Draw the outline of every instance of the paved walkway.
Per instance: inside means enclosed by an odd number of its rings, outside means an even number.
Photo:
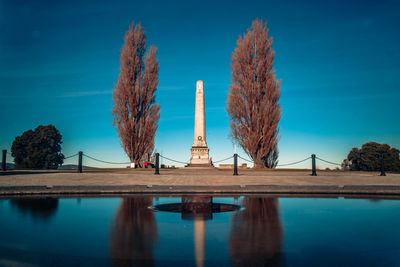
[[[311,176],[308,170],[303,171],[299,170],[294,171],[268,170],[261,171],[257,170],[243,170],[239,169],[239,176],[232,176],[233,170],[222,170],[216,169],[204,170],[182,169],[160,169],[160,175],[154,175],[154,169],[145,169],[139,170],[123,169],[121,170],[84,170],[84,173],[52,171],[16,171],[0,172],[0,186],[11,186],[42,185],[46,186],[63,185],[206,185],[210,186],[217,185],[336,185],[340,186],[347,185],[400,185],[400,174],[393,174],[387,173],[387,176],[379,176],[379,172],[352,172],[330,171],[317,171],[318,176]]]

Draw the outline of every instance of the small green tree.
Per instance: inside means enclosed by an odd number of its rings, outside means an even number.
[[[51,169],[57,169],[63,162],[64,156],[61,152],[62,135],[60,133],[53,125],[48,125],[46,126],[38,126],[34,131],[30,130],[24,132],[21,136],[17,136],[14,141],[11,149],[15,164],[17,168]]]
[[[369,142],[362,145],[361,149],[354,148],[348,153],[347,159],[351,162],[350,166],[351,170],[376,171],[380,170],[381,164],[381,157],[384,156],[384,162],[385,170],[390,171],[400,171],[400,167],[399,150],[395,148],[391,148],[388,144],[381,144],[374,142]]]

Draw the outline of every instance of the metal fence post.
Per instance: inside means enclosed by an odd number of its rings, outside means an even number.
[[[79,151],[78,165],[78,169],[77,171],[78,173],[82,173],[82,160],[83,152],[81,151]]]
[[[385,170],[384,167],[384,156],[382,153],[380,157],[381,161],[381,171],[380,176],[386,176]]]
[[[238,155],[235,153],[234,156],[234,170],[233,174],[234,176],[238,175],[237,160]]]
[[[155,169],[155,173],[153,174],[158,175],[160,174],[159,171],[159,153],[154,154],[156,155]]]
[[[311,176],[317,176],[316,169],[316,155],[314,154],[311,155],[312,159],[312,172]]]
[[[2,171],[6,171],[7,170],[6,163],[6,158],[7,150],[4,149],[2,152]]]

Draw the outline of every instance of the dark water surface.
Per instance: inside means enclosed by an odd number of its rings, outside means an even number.
[[[0,266],[185,266],[400,266],[400,200],[349,199],[345,198],[282,198],[243,196],[235,197],[184,196],[180,197],[157,197],[146,195],[117,198],[22,198],[0,199]]]

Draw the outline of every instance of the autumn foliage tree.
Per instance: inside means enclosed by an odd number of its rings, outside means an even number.
[[[113,106],[112,113],[114,117],[114,125],[117,129],[123,147],[130,160],[139,166],[144,159],[145,155],[152,152],[154,148],[154,140],[160,115],[160,106],[155,103],[155,94],[158,84],[158,80],[159,64],[156,58],[157,49],[152,45],[147,51],[147,42],[144,30],[140,23],[135,26],[133,22],[124,36],[124,44],[121,50],[120,65],[120,72],[118,81],[113,92]]]
[[[275,75],[273,67],[274,53],[272,46],[273,38],[268,36],[269,32],[266,22],[265,25],[262,20],[254,20],[251,27],[245,35],[237,40],[237,46],[231,56],[231,80],[232,84],[228,93],[227,111],[230,117],[231,134],[233,138],[253,160],[256,167],[266,167],[271,168],[276,167],[278,158],[278,149],[279,131],[278,126],[281,116],[281,110],[279,102],[280,94],[280,81],[277,81]]]

